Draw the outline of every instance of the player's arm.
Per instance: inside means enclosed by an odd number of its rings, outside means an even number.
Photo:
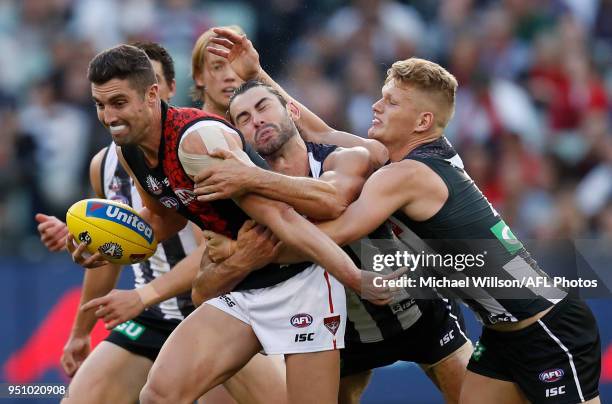
[[[63,369],[68,376],[72,377],[77,370],[88,355],[91,349],[90,340],[90,334],[97,320],[97,318],[93,312],[86,313],[78,310],[72,326],[68,340],[65,345],[63,351],[60,361]],[[80,305],[84,304],[91,300],[104,295],[114,288],[118,279],[121,267],[111,264],[98,268],[85,270],[81,293]]]
[[[171,237],[176,234],[187,225],[187,219],[174,210],[166,208],[162,205],[154,198],[146,192],[123,157],[120,146],[116,148],[120,163],[133,180],[135,184],[144,206],[139,212],[145,221],[150,224],[158,241],[163,241]]]
[[[114,289],[115,284],[105,289],[102,294],[98,294],[93,298],[83,302],[79,315],[89,319],[102,319],[109,330],[124,322],[134,318],[148,307],[190,290],[193,279],[197,271],[204,247],[200,230],[193,229],[194,234],[201,245],[173,267],[171,271],[166,273],[140,288],[125,290]],[[101,177],[99,168],[95,171],[91,171],[92,185],[98,196],[103,197],[102,189],[99,183]],[[164,214],[163,209],[159,214]]]
[[[365,237],[388,219],[394,212],[410,202],[411,195],[409,183],[413,175],[401,170],[397,170],[391,165],[376,171],[365,183],[358,199],[354,202],[336,219],[329,221],[318,223],[317,227],[339,245],[343,246]],[[275,262],[286,263],[294,263],[303,261],[304,257],[302,252],[289,245],[281,244],[280,248]]]
[[[363,147],[370,152],[370,157],[373,168],[376,169],[384,165],[388,159],[388,152],[385,146],[376,140],[363,138],[347,132],[337,130],[331,127],[317,115],[290,95],[261,68],[260,68],[257,80],[269,85],[279,91],[284,98],[297,106],[300,112],[299,117],[296,122],[297,127],[299,128],[300,134],[306,141],[319,144],[331,144],[347,148],[356,147]]]
[[[423,180],[418,178],[420,170],[415,167],[412,161],[398,162],[376,171],[365,183],[358,199],[349,206],[340,217],[331,221],[319,223],[318,227],[340,245],[345,245],[365,237],[381,225],[395,212],[413,203],[419,191],[419,183]]]
[[[111,329],[124,322],[137,316],[148,307],[183,293],[190,291],[193,280],[198,270],[201,258],[205,248],[205,243],[201,243],[200,246],[179,262],[168,272],[139,288],[128,290],[113,290],[104,296],[92,300],[81,307],[81,312],[93,312],[96,307],[95,316],[103,320],[107,329]]]
[[[261,268],[273,260],[277,252],[279,241],[270,230],[249,219],[241,228],[236,241],[215,233],[210,233],[207,238],[207,250],[203,254],[199,272],[193,282],[192,291],[192,299],[195,305],[199,305],[205,301],[230,291],[252,271]],[[217,260],[213,259],[216,255]]]
[[[73,261],[85,268],[99,268],[108,265],[109,263],[99,251],[93,254],[89,254],[86,250],[87,246],[85,242],[78,243],[70,233],[68,233],[65,239],[65,244],[66,248],[71,255]],[[104,148],[93,157],[90,164],[90,184],[96,196],[100,198],[105,198],[101,178],[102,162],[106,153],[107,148]]]
[[[78,310],[73,323],[69,338],[64,348],[61,360],[62,367],[68,376],[72,376],[77,370],[90,352],[90,334],[97,320],[97,318],[93,312],[87,313]],[[108,263],[94,269],[85,269],[80,300],[81,305],[106,294],[115,287],[121,269],[122,268],[118,265]],[[103,198],[104,196],[102,189],[101,178],[101,164],[106,148],[93,157],[90,166],[90,179],[91,185],[98,197]]]
[[[356,197],[371,169],[369,150],[360,148],[338,149],[330,154],[324,163],[324,174],[318,179],[288,176],[245,164],[229,151],[218,150],[210,155],[226,159],[224,166],[212,166],[202,171],[193,178],[196,183],[194,190],[200,201],[208,201],[238,197],[249,192],[287,203],[300,213],[316,220],[326,220],[338,217]]]
[[[417,199],[419,194],[430,192],[431,184],[431,170],[423,170],[422,163],[406,160],[383,168],[372,174],[364,184],[358,199],[349,205],[347,209],[336,219],[329,221],[318,223],[317,227],[339,245],[347,245],[366,236],[377,228],[383,223],[396,211],[403,208],[409,208]],[[284,263],[294,263],[304,261],[303,253],[288,245],[279,245],[275,262]]]
[[[361,273],[354,265],[350,258],[329,238],[287,204],[266,198],[256,194],[250,193],[233,199],[244,212],[257,222],[266,226],[281,240],[289,246],[298,250],[306,256],[309,261],[315,262],[325,268],[341,282],[354,290],[360,290]],[[209,164],[224,164],[224,160],[216,160],[211,158],[199,132],[195,130],[185,134],[179,148],[179,155],[191,156],[192,159],[203,161]],[[230,132],[228,127],[228,131],[221,131],[230,149],[239,155],[245,155],[238,135]],[[206,127],[204,136],[214,136],[218,128],[212,130]],[[180,160],[187,172],[192,172],[191,168],[185,167],[185,160]]]
[[[208,46],[208,51],[219,56],[227,58],[235,72],[244,80],[258,80],[275,88],[287,101],[295,104],[300,112],[300,116],[296,123],[304,139],[313,143],[337,145],[343,147],[363,147],[370,151],[370,155],[373,166],[377,168],[385,164],[388,159],[388,152],[385,146],[377,141],[363,138],[349,133],[336,130],[327,125],[322,119],[292,97],[264,71],[259,62],[259,56],[251,41],[244,35],[240,35],[230,30],[222,28],[215,28],[214,31],[220,38],[212,38],[211,42],[224,48]]]

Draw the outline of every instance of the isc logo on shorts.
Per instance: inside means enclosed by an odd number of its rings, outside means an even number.
[[[295,315],[290,319],[290,321],[291,325],[298,328],[303,328],[308,326],[312,324],[313,320],[312,316],[306,313],[300,313]]]
[[[314,341],[314,337],[315,333],[304,333],[300,334],[296,334],[295,337],[294,342],[299,342]]]
[[[547,396],[545,397],[552,397],[560,395],[564,395],[566,393],[565,388],[567,386],[563,385],[562,386],[550,388],[551,389],[546,389],[545,395]]]

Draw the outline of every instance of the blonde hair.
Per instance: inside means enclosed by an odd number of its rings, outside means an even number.
[[[212,28],[210,28],[199,36],[192,50],[191,70],[191,74],[194,84],[191,90],[191,95],[194,101],[204,101],[204,87],[196,85],[195,78],[203,74],[207,51],[206,48],[209,44],[212,38],[217,37]],[[240,35],[244,35],[244,31],[239,25],[232,25],[230,26],[217,27],[228,29]]]
[[[456,78],[449,72],[438,64],[424,59],[416,58],[410,58],[405,60],[395,62],[388,70],[385,84],[393,81],[401,85],[406,85],[414,87],[422,91],[427,94],[434,95],[443,105],[449,114],[442,114],[439,124],[443,127],[448,123],[454,111],[455,101],[455,96],[458,85]]]

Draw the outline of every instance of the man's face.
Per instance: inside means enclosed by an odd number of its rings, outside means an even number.
[[[382,98],[377,101],[372,107],[373,111],[373,115],[372,125],[368,131],[368,137],[377,140],[386,145],[396,142],[412,134],[417,125],[421,111],[418,107],[417,99],[419,96],[418,91],[408,86],[398,86],[393,80],[382,87]]]
[[[131,144],[137,144],[143,140],[153,117],[153,109],[156,104],[158,87],[156,83],[146,91],[144,96],[130,86],[129,81],[115,78],[101,85],[91,84],[92,96],[96,105],[98,119],[110,132],[115,143],[120,146]]]
[[[227,111],[230,99],[235,89],[243,82],[233,70],[228,62],[225,58],[209,53],[208,52],[205,58],[203,71],[200,77],[196,77],[197,84],[204,87],[205,100],[205,104],[213,104],[215,108],[221,111]]]
[[[176,87],[174,81],[170,83],[166,81],[162,65],[159,61],[150,59],[154,69],[158,84],[159,88],[159,95],[162,100],[169,102],[171,98],[175,95]]]
[[[259,154],[265,157],[275,154],[292,136],[297,135],[297,129],[290,116],[287,108],[283,106],[277,97],[264,87],[254,87],[235,97],[230,107],[230,114],[236,126],[243,134],[247,142],[253,146]]]

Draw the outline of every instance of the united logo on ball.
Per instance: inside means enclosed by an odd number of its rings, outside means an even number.
[[[136,211],[129,206],[116,201],[97,199],[87,199],[75,203],[67,212],[66,221],[69,231],[75,239],[86,244],[88,252],[92,254],[99,252],[110,262],[118,264],[130,264],[143,261],[153,255],[157,247],[157,241],[154,236],[153,229]]]

